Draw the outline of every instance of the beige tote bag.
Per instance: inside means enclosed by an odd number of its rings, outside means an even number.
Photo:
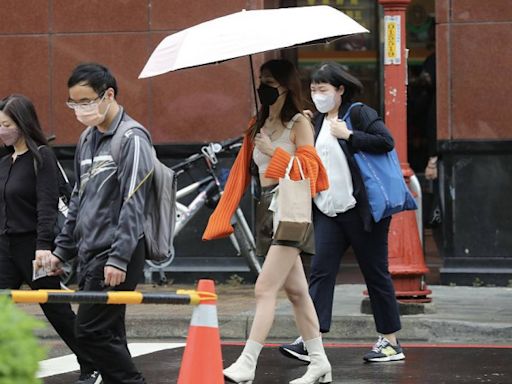
[[[279,183],[277,199],[277,210],[276,215],[277,227],[274,234],[274,239],[278,240],[302,242],[305,238],[311,224],[312,210],[312,201],[310,185],[310,180],[305,178],[299,159],[292,156],[287,168],[284,178],[279,178]],[[298,165],[301,176],[301,180],[295,181],[291,180],[289,176],[294,160],[296,160]]]

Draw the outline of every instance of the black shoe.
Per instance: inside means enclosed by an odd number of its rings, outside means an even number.
[[[310,362],[310,358],[307,351],[304,343],[302,337],[298,337],[293,343],[289,344],[284,344],[279,347],[279,350],[284,356],[308,363]]]
[[[372,350],[365,355],[364,360],[368,362],[383,362],[396,361],[405,359],[405,354],[404,356],[403,350],[398,342],[396,346],[393,346],[385,337],[379,336],[377,343],[373,346]]]
[[[81,373],[79,378],[77,382],[74,384],[100,384],[102,383],[102,379],[100,374],[98,371],[94,371],[91,373]]]

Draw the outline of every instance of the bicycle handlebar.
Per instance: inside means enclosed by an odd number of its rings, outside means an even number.
[[[187,159],[181,162],[170,167],[172,170],[176,171],[180,170],[189,166],[194,162],[204,157],[203,156],[202,154],[196,154],[189,156]]]
[[[228,151],[232,149],[241,145],[240,143],[243,137],[244,136],[240,136],[235,138],[226,140],[219,143],[212,142],[207,145],[208,146],[212,144],[216,144],[220,146],[220,150],[214,152],[217,154]],[[188,167],[197,160],[205,158],[205,153],[197,153],[190,156],[183,161],[170,167],[172,169],[175,171],[179,171],[180,170]]]
[[[238,137],[220,142],[220,146],[221,145],[223,150],[230,149],[231,149],[236,146],[233,144],[237,144],[241,142],[243,138],[243,136],[240,136]]]

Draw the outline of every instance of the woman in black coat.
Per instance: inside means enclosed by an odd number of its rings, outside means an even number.
[[[375,223],[372,217],[364,184],[353,154],[359,150],[376,153],[383,153],[393,150],[394,144],[392,136],[375,110],[361,103],[353,104],[353,97],[362,90],[362,85],[358,79],[348,73],[338,63],[328,62],[320,66],[311,76],[311,96],[318,112],[313,118],[315,129],[315,147],[326,168],[329,179],[330,188],[319,193],[314,200],[315,254],[312,259],[309,288],[319,319],[321,333],[329,332],[331,323],[333,299],[336,277],[342,257],[350,245],[353,249],[367,286],[379,338],[373,349],[363,357],[367,362],[403,360],[405,356],[395,334],[401,327],[399,312],[392,281],[388,268],[388,234],[391,217],[386,217]],[[280,351],[287,356],[308,362],[308,355],[300,338],[293,343],[281,346]],[[349,115],[353,130],[349,130],[344,120]]]
[[[60,279],[56,276],[32,279],[33,263],[37,254],[53,249],[55,223],[57,218],[58,196],[58,172],[56,159],[41,129],[35,109],[31,101],[23,95],[11,95],[0,101],[0,139],[10,152],[0,158],[0,289],[19,289],[24,282],[32,289],[60,289]],[[75,315],[69,303],[65,304],[40,304],[44,314],[64,341],[77,356],[81,367],[81,374],[77,384],[96,383],[97,375],[88,358],[81,352],[74,335],[74,327]]]

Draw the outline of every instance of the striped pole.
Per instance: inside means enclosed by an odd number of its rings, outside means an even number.
[[[200,303],[218,299],[215,293],[190,290],[179,290],[175,293],[147,293],[132,291],[116,291],[102,292],[80,291],[78,292],[63,290],[0,290],[0,296],[8,296],[16,303],[67,303],[108,304],[165,304],[188,305],[199,305]]]

